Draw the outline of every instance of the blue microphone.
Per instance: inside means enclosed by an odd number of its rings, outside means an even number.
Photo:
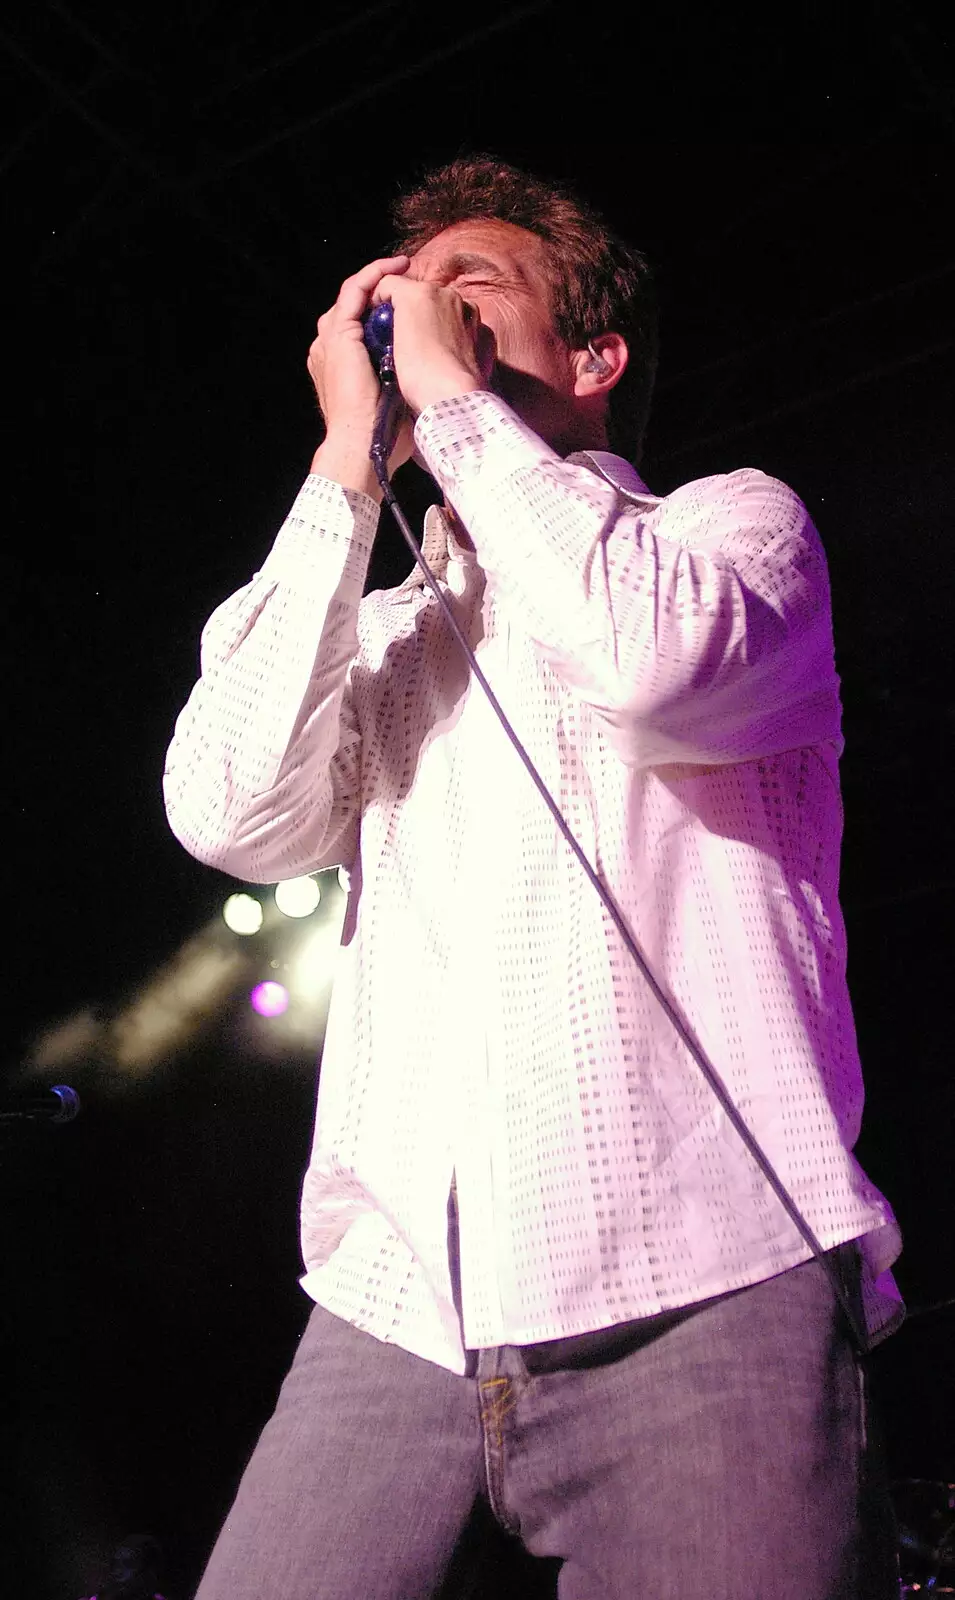
[[[383,365],[393,370],[393,307],[391,301],[385,301],[367,312],[363,318],[364,342],[376,371],[380,377]]]
[[[369,455],[383,488],[387,482],[387,463],[395,444],[401,416],[402,400],[394,367],[393,308],[391,301],[384,301],[363,316],[363,338],[371,360],[378,374],[382,386]]]

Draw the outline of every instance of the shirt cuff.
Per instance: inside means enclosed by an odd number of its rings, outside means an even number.
[[[500,397],[483,389],[438,401],[420,413],[415,428],[415,444],[433,476],[455,508],[465,514],[468,492],[483,485],[484,489],[522,469],[532,467],[543,461],[559,461],[560,457],[533,432]]]
[[[283,582],[308,586],[313,578],[326,583],[333,572],[341,579],[343,599],[351,589],[360,600],[380,515],[379,503],[362,492],[347,488],[318,474],[308,474],[261,569],[263,575]]]

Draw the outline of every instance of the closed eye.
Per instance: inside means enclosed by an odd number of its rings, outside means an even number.
[[[485,292],[489,290],[517,292],[523,287],[502,276],[498,278],[471,278],[456,280],[454,287],[463,294],[470,290]]]

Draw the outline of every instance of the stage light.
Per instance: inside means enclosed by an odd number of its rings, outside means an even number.
[[[258,932],[262,926],[264,913],[261,903],[253,896],[241,892],[229,897],[225,903],[222,914],[225,921],[230,930],[240,935],[252,935]]]
[[[294,953],[289,963],[288,980],[290,989],[295,996],[296,1002],[311,1003],[325,994],[332,978],[341,936],[340,926],[333,918],[313,931]]]
[[[314,877],[306,876],[279,883],[274,889],[274,899],[279,910],[286,916],[293,918],[300,918],[308,916],[317,908],[321,898],[321,890],[319,884]]]
[[[266,980],[255,987],[250,994],[250,1001],[254,1010],[261,1016],[268,1018],[280,1016],[287,1010],[289,1003],[289,994],[283,985],[273,980]]]
[[[213,921],[187,942],[143,983],[138,992],[109,1022],[103,1054],[121,1068],[144,1070],[177,1053],[218,1010],[249,970],[249,947],[223,937],[217,923]]]

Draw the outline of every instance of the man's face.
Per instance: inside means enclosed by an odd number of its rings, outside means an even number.
[[[574,355],[560,339],[554,326],[544,244],[537,236],[506,221],[458,222],[430,240],[413,256],[408,277],[452,287],[479,312],[482,322],[494,332],[497,359],[490,384],[538,435],[562,455],[575,448],[580,422],[574,396]]]

